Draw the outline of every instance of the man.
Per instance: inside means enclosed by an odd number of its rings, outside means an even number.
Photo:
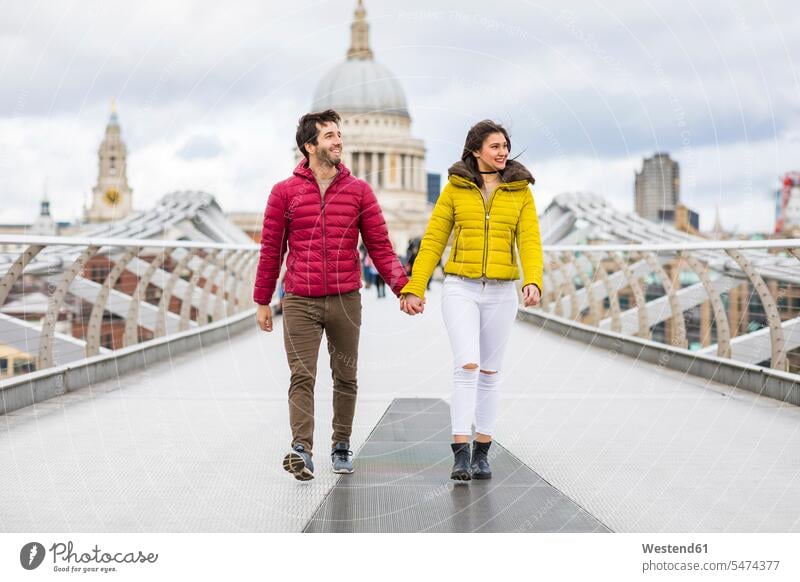
[[[358,345],[361,319],[359,232],[379,272],[397,296],[408,280],[403,267],[393,251],[383,216],[375,195],[368,184],[352,175],[342,162],[342,141],[339,116],[334,110],[307,114],[299,119],[296,136],[297,146],[306,158],[294,169],[293,176],[275,185],[269,197],[263,224],[261,249],[253,297],[259,305],[256,316],[259,327],[266,332],[272,331],[271,300],[287,246],[288,252],[283,313],[285,349],[291,373],[289,393],[289,413],[292,436],[291,449],[283,461],[283,467],[300,481],[313,479],[314,388],[319,347],[323,330],[327,337],[333,380],[333,432],[331,457],[335,473],[353,473],[349,441],[356,402]]]

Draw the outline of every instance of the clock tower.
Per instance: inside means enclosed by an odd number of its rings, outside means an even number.
[[[104,222],[123,218],[132,213],[132,191],[127,184],[126,161],[127,154],[125,145],[121,138],[121,134],[114,102],[112,100],[112,111],[105,131],[105,135],[98,152],[99,162],[98,182],[93,189],[92,202],[87,214],[88,222]]]

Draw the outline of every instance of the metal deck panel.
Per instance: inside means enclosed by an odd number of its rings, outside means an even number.
[[[403,398],[394,401],[354,460],[355,473],[342,476],[306,527],[305,532],[592,532],[609,531],[605,526],[495,442],[490,450],[493,478],[456,484],[449,479],[453,458],[449,443],[433,440],[409,442],[404,435],[426,431],[450,431],[449,409],[442,400],[418,399],[417,404]],[[381,429],[392,426],[399,438],[392,439],[389,432]]]

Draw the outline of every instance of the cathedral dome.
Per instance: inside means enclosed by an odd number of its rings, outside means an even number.
[[[337,66],[326,74],[319,83],[314,94],[312,109],[316,111],[331,109],[347,113],[359,113],[376,112],[408,116],[405,94],[398,80],[387,68],[372,60],[360,59],[351,59]]]

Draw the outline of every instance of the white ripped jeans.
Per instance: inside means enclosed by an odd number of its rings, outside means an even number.
[[[447,275],[444,281],[442,304],[443,319],[448,332],[454,359],[454,372],[451,405],[452,435],[472,435],[473,422],[477,433],[493,435],[499,406],[499,388],[504,353],[518,309],[518,296],[514,281],[503,281],[468,279]],[[467,364],[478,364],[477,369],[463,368]],[[483,372],[496,372],[491,375]]]

